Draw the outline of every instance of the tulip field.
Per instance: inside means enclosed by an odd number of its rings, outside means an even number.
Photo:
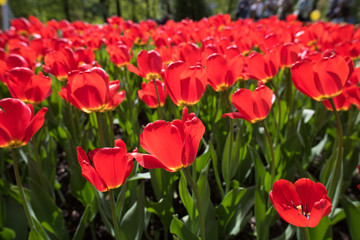
[[[315,239],[360,239],[360,28],[354,25],[319,21],[302,23],[293,14],[283,20],[273,17],[255,21],[251,19],[231,20],[230,15],[220,14],[196,21],[187,19],[177,22],[170,20],[159,26],[152,19],[137,23],[114,16],[105,24],[97,25],[81,21],[53,20],[43,23],[35,17],[13,19],[9,30],[0,33],[0,239],[114,239],[118,240],[157,239],[209,240],[226,239]]]

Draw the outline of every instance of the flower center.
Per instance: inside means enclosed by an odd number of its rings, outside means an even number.
[[[310,214],[310,212],[308,212],[308,209],[306,203],[305,206],[302,204],[299,205],[295,207],[299,212],[298,213],[299,216],[301,214],[307,218],[309,218]]]

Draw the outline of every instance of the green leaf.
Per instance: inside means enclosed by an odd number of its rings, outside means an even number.
[[[182,240],[199,240],[200,238],[193,234],[187,226],[174,215],[170,227],[170,232],[175,235]]]
[[[199,193],[203,210],[204,212],[204,217],[206,220],[207,215],[207,211],[210,201],[210,188],[208,180],[208,171],[210,164],[209,162],[206,167],[202,170],[198,180],[197,182],[197,186]]]
[[[196,216],[198,215],[196,207],[194,201],[191,196],[188,190],[186,177],[182,171],[180,171],[181,175],[179,183],[179,192],[181,200],[182,201],[184,206],[187,210],[188,213],[191,220],[195,220]]]
[[[240,206],[240,202],[242,198],[245,194],[247,189],[243,188],[235,188],[237,189],[233,189],[227,193],[222,201],[216,208],[216,214],[218,218],[218,220],[223,230],[223,234],[230,235],[229,233],[232,231],[235,224],[233,221],[237,214],[238,214],[237,210],[245,206]],[[230,225],[229,227],[230,223],[232,223],[231,226]]]
[[[82,215],[79,223],[76,230],[74,235],[72,239],[73,240],[79,240],[84,239],[84,235],[86,226],[89,220],[89,215],[91,212],[91,206],[89,205],[87,205]]]
[[[360,209],[356,207],[353,203],[347,196],[343,195],[341,196],[340,202],[344,209],[345,210],[347,225],[350,233],[351,239],[355,239],[359,238],[360,234],[360,230],[359,226],[360,220]]]
[[[143,232],[145,227],[145,204],[144,187],[144,183],[142,183],[137,189],[137,200],[129,210],[124,214],[123,219],[121,219],[120,227],[120,231],[121,239],[130,240],[142,239]]]
[[[316,227],[312,228],[307,228],[310,238],[311,239],[323,239],[325,240],[330,239],[328,240],[332,239],[332,231],[331,222],[329,216],[325,216],[327,217],[323,217],[320,222]]]
[[[294,225],[290,224],[289,224],[283,233],[279,236],[271,240],[287,240],[292,239],[296,231],[296,227]]]
[[[30,202],[38,220],[39,220],[44,228],[50,233],[58,239],[69,239],[64,223],[61,209],[55,204],[54,199],[47,195],[47,194],[43,188],[35,182],[30,179],[29,182],[31,190],[30,194],[31,198]]]
[[[32,218],[34,225],[34,227],[32,227],[28,238],[30,240],[45,240],[50,239],[46,233],[43,227],[39,221],[35,218]]]
[[[0,239],[7,240],[15,239],[16,234],[15,233],[12,229],[4,227],[1,229],[0,230]]]

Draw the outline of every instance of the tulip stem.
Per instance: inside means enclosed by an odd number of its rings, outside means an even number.
[[[342,181],[342,172],[338,171],[342,171],[341,162],[342,164],[343,136],[343,131],[341,122],[339,114],[334,103],[333,99],[329,99],[329,101],[332,107],[336,120],[337,135],[338,141],[338,149],[336,161],[334,166],[333,176],[330,181],[328,190],[330,198],[333,200],[333,208],[335,209],[336,205],[338,201],[339,197],[340,194],[336,194],[337,190],[336,187],[338,183]]]
[[[116,214],[116,207],[115,203],[114,190],[110,188],[109,193],[111,208],[113,222],[115,233],[115,238],[116,240],[120,240],[121,238],[119,230],[118,222]]]
[[[185,174],[188,180],[189,181],[193,191],[194,192],[198,210],[199,214],[200,222],[200,230],[201,240],[205,240],[205,222],[203,210],[201,202],[200,195],[197,188],[196,184],[188,168],[184,168],[183,171]]]
[[[277,144],[280,133],[281,123],[281,103],[279,95],[276,87],[273,81],[271,81],[271,83],[274,89],[274,92],[278,106],[278,120],[276,126],[277,124],[277,131],[275,139],[275,144]]]
[[[101,117],[99,112],[96,112],[96,117],[98,125],[98,127],[100,138],[101,147],[105,147],[105,143],[103,130],[100,117]]]
[[[229,155],[227,161],[228,161],[227,166],[227,168],[230,168],[231,166],[232,153],[233,149],[234,133],[234,121],[231,117],[230,120],[230,130],[229,128],[230,134],[230,138]],[[224,90],[224,96],[225,98],[229,109],[227,110],[232,113],[232,109],[227,92],[227,90]],[[226,178],[225,193],[227,193],[230,189],[230,176],[226,176]],[[230,170],[231,169],[227,169],[228,174]]]
[[[159,119],[163,119],[163,116],[162,111],[160,98],[158,89],[156,83],[155,79],[152,79],[152,81],[153,81],[156,94],[158,103],[158,115]]]
[[[273,147],[273,145],[270,134],[269,133],[268,128],[265,122],[264,121],[260,121],[260,122],[264,129],[264,131],[268,141],[271,153],[271,157],[272,157],[270,166],[271,176],[271,185],[269,186],[273,186],[275,177],[275,155]]]
[[[301,231],[303,236],[303,240],[309,240],[308,231],[307,233],[306,227],[301,227]]]
[[[28,224],[30,228],[35,228],[35,227],[32,220],[28,206],[26,201],[24,192],[23,187],[22,185],[19,171],[17,158],[16,153],[16,149],[12,149],[11,152],[12,152],[13,164],[14,171],[15,177],[17,184],[19,192],[19,193],[22,203],[27,220]]]

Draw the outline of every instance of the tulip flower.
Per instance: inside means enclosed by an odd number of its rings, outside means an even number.
[[[186,63],[181,61],[177,61],[170,64],[166,70],[165,69],[164,79],[167,89],[172,100],[177,106],[189,106],[194,105],[199,102],[201,97],[206,89],[207,81],[207,77],[206,72],[201,65],[191,66]]]
[[[26,103],[31,103],[37,104],[43,101],[48,97],[49,97],[52,91],[51,87],[52,81],[50,77],[44,76],[42,72],[37,75],[35,75],[33,71],[27,68],[23,67],[17,67],[12,69],[9,73],[8,78],[6,83],[11,94],[12,98],[17,98]]]
[[[143,82],[141,85],[141,89],[139,90],[138,91],[138,95],[141,101],[142,101],[151,108],[157,108],[159,105],[158,98],[157,100],[157,95],[154,83],[155,82],[151,81],[148,83]],[[159,80],[155,80],[158,93],[160,100],[160,106],[164,106],[166,98],[168,94],[165,88],[165,83]]]
[[[294,184],[286,180],[282,179],[275,182],[272,189],[269,194],[272,203],[282,219],[291,224],[298,227],[316,227],[322,218],[330,214],[332,209],[331,199],[327,195],[327,189],[320,183],[316,183],[309,179],[303,178],[296,181]]]
[[[348,97],[345,92],[345,89],[342,93],[337,96],[333,97],[332,99],[334,103],[335,107],[337,111],[345,111],[349,110],[350,106],[351,106],[351,102],[349,101]],[[333,111],[332,107],[329,100],[325,100],[321,102],[323,103],[323,104],[328,110]]]
[[[135,152],[132,153],[133,156],[140,165],[147,169],[162,168],[170,172],[175,172],[192,164],[195,159],[198,149],[200,141],[205,131],[205,128],[200,119],[196,117],[194,113],[188,114],[188,109],[184,106],[183,111],[182,120],[177,119],[170,122],[166,122],[162,120],[158,120],[152,123],[149,123],[144,129],[140,136],[140,144],[144,150],[151,154],[143,154]]]
[[[277,74],[279,66],[279,61],[275,51],[270,51],[272,52],[268,52],[264,55],[256,52],[251,53],[248,58],[247,63],[247,70],[249,77],[255,79],[264,83],[268,82],[270,80]]]
[[[347,87],[345,93],[348,97],[350,102],[354,105],[359,109],[360,109],[360,87],[356,86],[352,86],[348,88]]]
[[[304,60],[299,61],[292,66],[291,71],[292,79],[294,84],[299,91],[317,101],[320,101],[334,97],[341,93],[348,78],[349,71],[349,67],[345,59],[341,57],[336,55],[331,55],[333,56],[323,58],[317,61],[313,62],[308,61]]]
[[[223,55],[216,53],[209,55],[205,64],[205,68],[208,76],[208,81],[212,88],[217,92],[225,90],[233,86],[235,82],[239,79],[243,78],[243,69],[244,63],[243,59],[241,55],[236,56],[229,60],[226,59]]]
[[[130,53],[128,47],[124,44],[118,44],[116,45],[108,45],[106,48],[107,51],[110,57],[110,59],[116,66],[120,68],[129,64],[131,58]]]
[[[238,111],[238,112],[227,113],[223,114],[223,117],[227,116],[231,118],[241,118],[251,123],[254,123],[262,120],[266,118],[269,113],[273,103],[275,100],[275,95],[272,90],[267,87],[260,81],[258,87],[253,92],[248,89],[240,89],[234,92],[231,96],[231,100],[233,104]]]
[[[46,107],[42,108],[34,117],[34,111],[32,105],[26,104],[19,99],[9,98],[4,99],[0,100],[0,147],[5,148],[18,148],[27,144],[36,132],[40,129],[44,122],[44,116],[47,111]]]
[[[79,109],[87,113],[96,112],[103,112],[109,110],[108,107],[110,103],[111,109],[115,108],[122,100],[123,98],[124,92],[118,92],[121,83],[117,80],[109,82],[109,77],[103,69],[95,67],[85,71],[74,71],[69,74],[69,78],[66,87],[67,88],[63,87],[59,93],[60,97],[69,102]],[[112,100],[117,97],[116,101]]]
[[[96,187],[96,189],[103,192],[120,187],[125,181],[131,173],[133,166],[132,156],[127,153],[127,149],[125,143],[120,139],[115,140],[115,141],[115,147],[111,148],[107,147],[99,149],[95,149],[89,152],[89,158],[85,151],[81,147],[77,147],[77,152],[78,160],[82,170],[82,176],[88,181]]]
[[[146,79],[147,80],[157,79],[161,77],[160,72],[161,74],[162,64],[162,59],[160,55],[157,51],[154,50],[148,51],[143,50],[138,53],[137,60],[138,68],[131,64],[127,64],[127,69],[131,72],[132,72],[141,77]]]
[[[6,86],[6,83],[8,75],[7,75],[10,70],[16,67],[28,67],[28,64],[25,59],[21,56],[17,54],[10,54],[8,55],[4,53],[4,58],[0,58],[0,82],[4,83]]]

